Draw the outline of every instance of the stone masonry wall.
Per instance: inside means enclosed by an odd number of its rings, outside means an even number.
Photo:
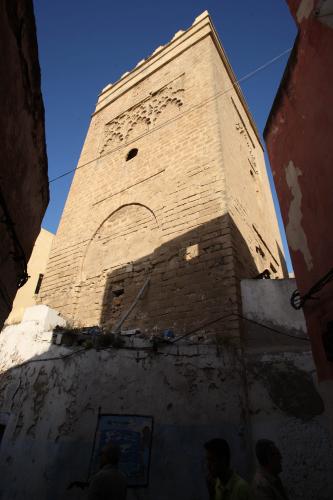
[[[239,170],[234,158],[247,165],[250,154],[244,138],[237,129],[244,120],[249,128],[253,127],[241,102],[236,113],[234,105],[220,106],[217,90],[230,90],[232,75],[217,39],[208,15],[203,14],[186,33],[177,33],[168,46],[157,49],[150,58],[101,94],[90,126],[53,248],[41,292],[41,301],[60,311],[64,315],[84,324],[102,323],[113,327],[132,303],[146,280],[150,280],[142,298],[123,327],[140,329],[149,332],[172,328],[179,333],[235,311],[239,308],[239,276],[253,277],[267,267],[267,261],[258,258],[255,244],[256,232],[239,220],[233,199],[242,196],[235,182],[227,181],[232,169]],[[265,242],[280,241],[277,225],[268,224],[272,217],[272,204],[265,176],[262,188],[251,197],[254,208],[251,224],[256,223],[265,234]],[[238,323],[229,317],[204,329],[205,335],[238,331]],[[265,170],[262,154],[257,154],[256,161],[261,175]],[[276,276],[282,276],[280,257],[276,256]],[[135,147],[138,154],[126,162],[126,156]],[[232,136],[222,135],[225,128],[236,130]],[[232,89],[227,98],[236,100],[237,91]],[[246,175],[252,180],[246,166]]]

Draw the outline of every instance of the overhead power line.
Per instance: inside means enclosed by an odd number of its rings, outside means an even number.
[[[223,91],[218,92],[204,101],[197,105],[195,105],[190,108],[186,110],[178,116],[171,119],[165,122],[159,126],[154,127],[152,130],[146,132],[135,138],[137,140],[142,137],[149,135],[164,126],[177,120],[181,118],[188,113],[203,106],[208,103],[220,97],[233,90],[239,84],[251,78],[259,72],[264,70],[290,52],[293,48],[289,48],[269,60],[265,63],[248,73],[239,79],[234,81],[231,87]],[[77,170],[90,165],[94,163],[97,159],[103,158],[123,148],[126,144],[122,144],[116,147],[107,153],[99,156],[90,161],[78,166],[75,168],[65,172],[54,178],[48,181],[52,183],[60,179],[69,175]],[[126,145],[127,147],[129,143],[128,142]]]
[[[293,293],[291,297],[290,302],[293,308],[297,310],[301,309],[305,305],[307,301],[312,300],[320,300],[316,296],[327,284],[333,282],[333,268],[331,268],[329,272],[326,274],[309,289],[302,297],[300,293],[297,288]]]
[[[266,329],[276,334],[288,337],[300,341],[310,342],[310,339],[306,337],[294,335],[284,331],[279,330],[261,322],[250,319],[238,313],[231,312],[227,314],[206,322],[195,328],[185,334],[175,338],[175,340],[167,342],[164,341],[159,347],[168,347],[189,336],[215,323],[234,317],[241,319]],[[62,360],[66,359],[91,350],[91,348],[87,348],[85,347],[60,356],[33,359],[25,361],[17,365],[8,368],[7,372],[35,363],[39,363]],[[123,346],[115,348],[111,346],[103,347],[96,349],[97,352],[111,349],[118,350],[143,351],[153,352],[160,354],[155,348],[153,344],[152,346],[136,347]],[[161,340],[157,336],[155,341]]]

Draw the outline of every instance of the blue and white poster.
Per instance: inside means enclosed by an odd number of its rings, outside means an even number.
[[[128,486],[147,486],[148,484],[153,425],[153,419],[151,416],[123,415],[110,415],[100,414],[98,418],[98,422],[94,446],[92,466],[92,473],[98,472],[99,466],[99,459],[101,451],[107,444],[111,442],[119,445],[121,452],[121,457],[119,465],[119,469],[126,475]]]

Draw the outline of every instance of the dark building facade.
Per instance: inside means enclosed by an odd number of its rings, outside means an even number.
[[[22,0],[0,0],[0,69],[1,73],[0,84],[0,141],[1,159],[0,182],[0,237],[1,241],[0,252],[0,327],[11,311],[13,301],[18,288],[24,284],[27,279],[27,263],[40,230],[41,222],[49,200],[44,120],[44,110],[42,98],[36,32],[32,1]]]

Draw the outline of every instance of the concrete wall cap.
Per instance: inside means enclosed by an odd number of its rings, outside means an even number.
[[[161,51],[164,47],[165,46],[159,46],[159,48],[158,46],[152,54],[153,55],[154,55]]]
[[[110,83],[104,87],[101,92],[102,93],[108,90],[112,87],[112,84]]]
[[[178,30],[180,31],[177,31],[171,40],[172,41],[174,40],[183,34],[185,32],[182,30]]]
[[[39,326],[39,330],[44,331],[49,331],[58,326],[66,326],[66,320],[60,316],[58,312],[45,305],[38,305],[27,308],[24,313],[22,323],[30,322],[33,321],[37,322]]]
[[[197,43],[199,39],[194,39],[193,34],[200,38],[199,31],[206,36],[209,34],[212,38],[220,56],[232,82],[236,82],[237,79],[232,69],[209,15],[208,11],[206,10],[196,18],[193,24],[184,32],[178,31],[179,35],[164,45],[159,47],[149,56],[145,60],[139,68],[138,65],[129,72],[125,73],[118,81],[114,82],[112,90],[109,90],[108,94],[102,93],[92,116],[98,113],[130,88],[140,78],[146,78],[154,68],[156,70],[157,65],[164,64],[173,57],[175,57],[175,53],[181,50],[180,46],[184,43],[183,49],[191,44]],[[241,101],[256,136],[261,147],[262,147],[260,137],[239,85],[237,83],[234,87]]]
[[[195,19],[192,25],[196,24],[202,20],[207,17],[209,17],[209,14],[207,10],[205,10],[205,11],[195,18]]]

